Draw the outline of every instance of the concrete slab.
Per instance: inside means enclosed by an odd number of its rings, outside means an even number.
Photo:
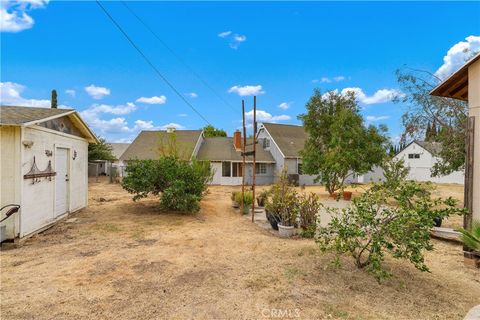
[[[464,320],[480,320],[480,305],[478,305],[470,309],[470,310],[465,317]]]

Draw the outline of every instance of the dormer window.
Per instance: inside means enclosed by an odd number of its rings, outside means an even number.
[[[263,142],[263,145],[264,149],[269,148],[270,146],[270,140],[267,138],[265,138]]]

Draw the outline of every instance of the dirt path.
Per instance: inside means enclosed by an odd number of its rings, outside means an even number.
[[[343,267],[339,269],[330,266],[331,256],[320,254],[312,240],[286,240],[277,238],[243,218],[230,207],[229,192],[233,189],[213,186],[203,202],[201,213],[193,217],[159,212],[155,198],[133,203],[130,196],[117,185],[102,183],[90,183],[90,207],[74,215],[67,220],[25,242],[20,248],[1,252],[1,319],[71,319],[75,318],[106,319],[184,319],[188,318],[211,319],[273,319],[277,318],[326,319],[461,319],[472,306],[480,303],[480,272],[463,267],[461,247],[436,241],[436,250],[426,256],[433,273],[420,273],[406,263],[389,260],[388,266],[395,269],[396,277],[381,285],[363,272],[356,270],[348,259],[344,259]]]

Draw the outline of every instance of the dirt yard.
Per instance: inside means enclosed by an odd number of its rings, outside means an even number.
[[[421,273],[407,263],[389,259],[386,265],[394,271],[395,277],[381,284],[363,272],[356,270],[348,258],[343,259],[343,266],[339,269],[331,265],[332,256],[321,254],[312,240],[287,240],[278,238],[242,217],[230,207],[230,188],[212,186],[199,215],[191,216],[159,212],[154,198],[134,203],[129,195],[118,185],[90,182],[90,204],[88,208],[77,213],[43,233],[28,240],[19,247],[1,252],[1,319],[279,319],[462,319],[470,308],[480,303],[480,271],[464,267],[461,247],[454,244],[435,241],[435,251],[428,253],[426,259],[432,273]]]

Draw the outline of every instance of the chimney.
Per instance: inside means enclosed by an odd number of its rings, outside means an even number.
[[[237,129],[234,133],[233,143],[236,150],[241,150],[242,146],[242,141],[241,132],[238,130]]]

